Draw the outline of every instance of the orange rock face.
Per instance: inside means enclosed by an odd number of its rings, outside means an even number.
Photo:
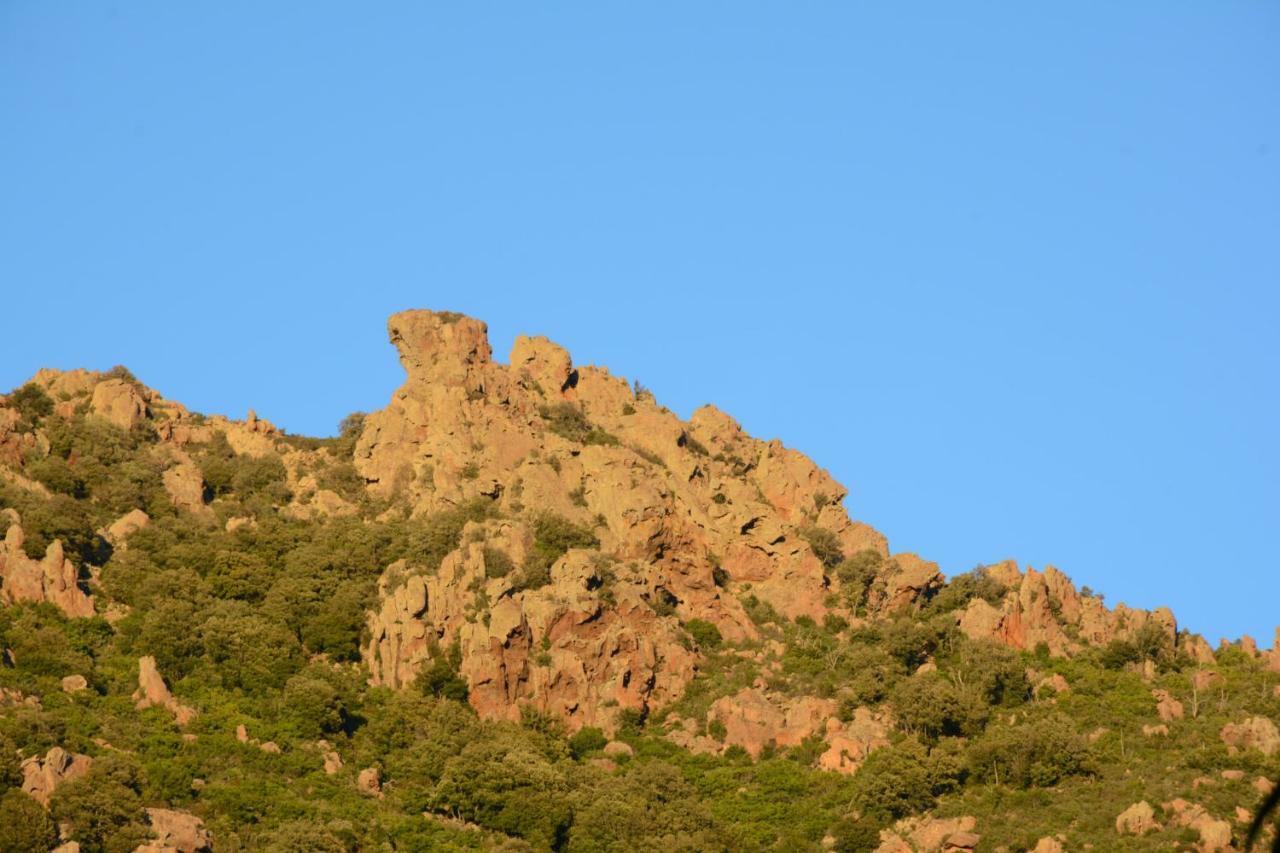
[[[365,654],[375,682],[399,687],[411,681],[433,654],[457,642],[473,705],[487,716],[517,718],[521,704],[562,715],[572,724],[610,727],[619,710],[649,711],[677,697],[695,673],[699,658],[679,626],[691,619],[706,620],[731,642],[756,636],[736,594],[749,592],[787,616],[823,619],[840,588],[800,532],[823,527],[848,555],[867,548],[887,556],[885,538],[849,518],[841,503],[847,491],[808,458],[779,444],[749,438],[731,418],[708,406],[685,422],[601,368],[574,366],[567,352],[544,338],[518,338],[508,366],[493,362],[485,325],[470,318],[416,311],[392,316],[387,328],[408,376],[386,409],[367,416],[354,461],[375,495],[404,497],[417,513],[428,513],[486,497],[508,517],[521,517],[525,507],[552,511],[592,531],[601,543],[598,552],[571,551],[552,566],[550,585],[521,591],[486,569],[483,542],[504,551],[519,566],[532,544],[532,532],[521,522],[486,523],[429,578],[409,564],[389,569]],[[903,609],[942,583],[937,566],[909,554],[887,562],[879,612]]]
[[[95,613],[93,598],[80,588],[80,571],[64,555],[61,542],[56,540],[49,545],[42,560],[37,561],[28,557],[22,548],[25,538],[20,524],[14,523],[9,526],[4,542],[0,544],[0,603],[34,602],[50,602],[71,617],[89,617]]]

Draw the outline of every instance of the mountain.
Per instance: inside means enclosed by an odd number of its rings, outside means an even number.
[[[387,324],[407,377],[384,410],[348,417],[332,440],[289,435],[251,412],[244,421],[196,413],[143,385],[127,371],[41,371],[0,403],[0,504],[8,529],[0,553],[0,786],[0,849],[50,849],[62,841],[87,849],[766,849],[911,850],[1232,849],[1280,761],[1280,655],[1245,639],[1215,650],[1162,609],[1112,608],[1056,570],[1000,561],[948,580],[923,556],[892,550],[883,535],[849,515],[846,489],[802,453],[748,436],[730,416],[708,405],[684,422],[645,391],[541,338],[518,337],[506,365],[494,361],[484,323],[449,312],[403,311]]]

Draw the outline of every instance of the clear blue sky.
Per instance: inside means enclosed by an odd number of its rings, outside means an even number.
[[[713,401],[761,437],[777,437],[815,457],[851,489],[850,511],[953,572],[1009,556],[1039,566],[1051,562],[1116,603],[1172,606],[1184,625],[1216,638],[1251,631],[1267,644],[1280,615],[1277,587],[1280,252],[1280,5],[1274,2],[856,3],[464,4],[7,2],[0,10],[0,388],[14,387],[41,366],[130,366],[145,382],[199,410],[242,415],[250,407],[293,432],[328,433],[347,411],[382,407],[402,375],[384,332],[385,315],[408,306],[460,310],[486,319],[502,358],[516,333],[547,334],[586,362],[641,380],[680,415]]]

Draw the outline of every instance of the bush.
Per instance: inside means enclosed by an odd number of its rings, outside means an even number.
[[[9,394],[6,405],[17,410],[21,419],[18,425],[18,432],[26,432],[31,430],[44,418],[52,414],[54,407],[53,401],[41,387],[33,383],[27,383]]]
[[[953,577],[930,601],[925,609],[928,614],[944,613],[965,608],[970,600],[981,599],[995,606],[1003,599],[1006,592],[1005,586],[988,575],[984,566],[979,566],[970,572]]]
[[[608,743],[608,739],[599,728],[591,727],[583,727],[569,739],[568,744],[571,755],[576,759],[580,759],[588,754],[602,749]]]
[[[417,686],[424,695],[465,703],[468,695],[468,683],[460,676],[461,652],[460,645],[456,642],[446,651],[435,645],[430,650],[430,664],[422,669],[417,678]]]
[[[514,563],[505,551],[486,545],[483,549],[483,555],[486,577],[491,580],[508,576],[514,569]]]
[[[708,621],[700,619],[690,619],[684,625],[685,630],[702,649],[712,650],[718,648],[723,641],[722,635],[716,625]]]
[[[286,682],[283,693],[283,706],[286,717],[297,735],[309,739],[317,739],[340,731],[346,718],[346,710],[339,692],[333,685],[322,679],[310,675],[300,674],[292,677]]]
[[[33,798],[17,788],[9,788],[0,798],[0,853],[24,853],[49,850],[58,844],[57,827],[41,805]]]
[[[1070,719],[1059,713],[1042,719],[1013,726],[991,727],[968,751],[968,766],[973,776],[979,780],[1013,785],[1018,787],[1051,786],[1067,776],[1091,774],[1092,770],[1087,744],[1076,732]]]
[[[798,529],[798,535],[807,542],[813,552],[827,569],[836,568],[845,559],[837,536],[830,530],[816,526],[807,526]]]
[[[85,776],[61,784],[54,792],[50,802],[51,813],[56,822],[71,824],[70,839],[79,843],[83,853],[98,853],[102,851],[128,851],[143,843],[150,835],[145,823],[140,794],[141,780],[138,768],[131,758],[117,753],[107,753],[98,757]]]
[[[562,769],[530,741],[507,728],[497,728],[491,736],[467,744],[458,755],[448,759],[433,797],[433,807],[507,834],[515,835],[542,849],[559,847],[571,821],[572,813],[568,797],[569,787]]]
[[[983,709],[967,706],[956,687],[934,672],[906,679],[894,690],[892,703],[900,724],[908,733],[914,733],[931,742],[944,735],[957,736],[970,733],[975,726],[972,721],[973,717],[981,717]]]
[[[871,853],[879,848],[881,844],[878,828],[867,821],[859,820],[845,819],[836,824],[831,830],[831,834],[834,839],[834,844],[831,849],[837,853]]]
[[[864,816],[884,825],[911,814],[919,813],[931,807],[937,797],[951,789],[957,781],[956,768],[948,761],[935,759],[917,740],[907,740],[899,744],[873,751],[853,779],[853,800]]]
[[[424,568],[431,572],[436,572],[445,557],[459,546],[463,529],[468,522],[474,521],[478,522],[493,516],[493,503],[486,498],[477,498],[452,509],[439,512],[412,523],[408,539],[408,558],[410,563]]]
[[[516,586],[520,589],[535,589],[550,583],[550,567],[571,548],[599,548],[599,541],[591,531],[555,513],[545,512],[536,517],[533,525],[534,545],[524,567],[522,580]]]
[[[214,664],[225,686],[234,689],[239,688],[254,694],[282,688],[286,682],[302,665],[302,650],[296,638],[286,627],[254,613],[234,608],[225,608],[205,621],[203,636],[205,653]]]
[[[851,557],[843,560],[835,568],[835,573],[842,585],[847,606],[856,611],[865,605],[871,587],[883,565],[883,557],[879,552],[872,549],[864,549]]]

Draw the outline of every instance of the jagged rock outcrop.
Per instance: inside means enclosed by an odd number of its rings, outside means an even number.
[[[0,604],[24,602],[47,602],[55,605],[70,617],[91,617],[95,611],[93,598],[80,587],[80,571],[64,554],[61,541],[56,540],[49,545],[43,558],[39,561],[29,558],[23,549],[25,537],[22,527],[15,519],[16,515],[9,510],[10,523],[4,541],[0,545]]]
[[[425,662],[457,642],[462,653],[461,672],[470,685],[470,701],[483,715],[518,720],[522,704],[562,716],[573,726],[598,725],[610,728],[618,708],[644,710],[676,697],[693,674],[694,655],[682,646],[679,625],[673,617],[659,617],[644,599],[645,579],[598,563],[588,552],[572,551],[551,567],[551,583],[539,589],[515,591],[512,576],[491,577],[495,549],[521,563],[530,548],[530,532],[513,521],[469,525],[462,538],[470,542],[446,558],[435,576],[411,575],[393,586],[389,583],[408,568],[401,563],[391,567],[382,579],[385,596],[380,610],[369,619],[371,641],[365,652],[374,682],[399,687],[410,682]],[[483,619],[472,619],[484,601],[492,602]],[[596,586],[605,571],[613,577],[608,587]]]
[[[156,667],[155,657],[145,656],[139,659],[138,688],[132,696],[139,711],[153,706],[166,708],[174,717],[179,726],[184,726],[190,723],[197,714],[196,710],[180,703],[172,694]]]
[[[376,682],[400,686],[411,680],[434,649],[459,643],[473,704],[488,716],[515,717],[526,702],[565,715],[572,725],[609,725],[618,708],[650,709],[678,696],[695,671],[697,655],[683,646],[680,623],[694,618],[711,622],[730,641],[753,637],[755,630],[732,590],[753,593],[789,618],[804,615],[820,620],[838,599],[840,581],[828,571],[801,534],[810,527],[828,530],[848,556],[866,549],[889,555],[883,536],[848,517],[841,503],[847,491],[808,458],[779,444],[752,439],[726,414],[704,406],[687,423],[599,367],[575,367],[566,350],[542,338],[518,338],[508,366],[493,362],[484,323],[456,315],[411,311],[392,316],[387,328],[408,376],[386,409],[368,415],[355,452],[355,465],[377,496],[401,495],[420,514],[487,497],[508,516],[519,517],[527,506],[552,511],[593,531],[600,541],[599,555],[570,552],[551,568],[552,583],[540,589],[516,591],[508,579],[486,577],[482,548],[467,544],[431,577],[417,577],[413,566],[395,567],[384,580],[384,599],[370,619],[371,640],[365,656]],[[889,560],[872,611],[886,613],[909,606],[942,583],[937,566],[909,554]],[[528,529],[512,524],[475,534],[498,538],[517,566],[531,544]],[[608,602],[596,590],[601,559],[612,578]]]
[[[1157,624],[1172,645],[1178,637],[1176,621],[1167,607],[1149,611],[1133,609],[1121,604],[1110,610],[1096,597],[1081,595],[1063,573],[1050,566],[1041,572],[1029,567],[1023,573],[1012,560],[987,567],[987,574],[1005,586],[1007,590],[998,607],[981,598],[972,599],[958,617],[958,624],[962,632],[974,639],[993,639],[1017,649],[1032,650],[1043,643],[1054,656],[1071,655],[1086,645],[1105,645],[1117,639],[1132,639],[1148,624]]]
[[[23,776],[21,788],[47,808],[51,796],[60,784],[87,774],[94,761],[89,756],[69,753],[60,747],[52,747],[43,758],[35,757],[29,758],[22,762],[21,771]]]

